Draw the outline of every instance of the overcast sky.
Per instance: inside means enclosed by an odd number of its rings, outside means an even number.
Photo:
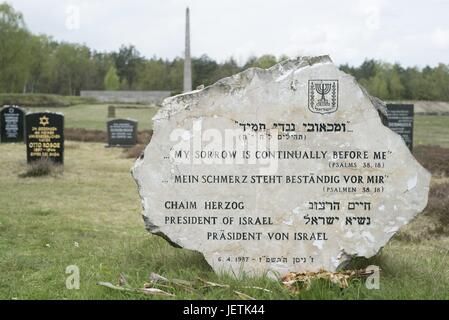
[[[242,64],[249,56],[269,53],[277,55],[286,54],[290,56],[328,53],[336,63],[358,65],[367,57],[414,66],[435,65],[440,62],[449,64],[449,0],[343,0],[339,1],[325,0],[314,1],[306,0],[160,0],[6,0],[23,13],[28,27],[34,33],[43,33],[53,36],[56,40],[83,43],[94,49],[101,51],[117,50],[121,44],[134,44],[143,55],[150,57],[174,58],[183,54],[184,47],[185,7],[189,6],[191,10],[191,34],[192,56],[206,54],[220,62],[232,56]]]

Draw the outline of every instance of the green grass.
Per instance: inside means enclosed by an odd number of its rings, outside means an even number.
[[[32,178],[19,178],[27,169],[25,158],[25,147],[21,144],[0,145],[2,163],[0,174],[0,299],[144,299],[153,298],[142,294],[117,291],[95,285],[99,280],[116,284],[119,274],[124,273],[132,287],[141,288],[152,271],[167,277],[195,281],[199,277],[218,283],[228,284],[231,288],[199,289],[192,292],[181,290],[175,291],[176,298],[189,299],[237,299],[234,289],[260,299],[449,299],[449,261],[448,257],[449,239],[445,236],[438,239],[409,242],[402,240],[393,240],[372,260],[354,262],[353,267],[364,267],[370,264],[378,265],[382,268],[380,290],[367,290],[361,280],[354,280],[347,289],[342,289],[323,281],[315,282],[310,290],[294,294],[282,287],[278,282],[264,278],[236,280],[224,275],[220,276],[214,273],[200,254],[186,250],[173,248],[160,238],[146,233],[142,219],[140,202],[135,184],[129,172],[133,160],[123,158],[121,150],[104,148],[103,144],[67,142],[63,174]],[[106,130],[107,105],[79,105],[49,109],[65,114],[65,127]],[[415,119],[415,145],[431,144],[449,147],[449,116],[425,116],[417,115]],[[151,120],[157,109],[140,105],[140,109],[116,109],[116,117],[133,118],[139,121],[139,130],[152,129]],[[68,290],[65,286],[66,277],[65,270],[68,265],[76,265],[80,268],[81,290]],[[414,230],[414,224],[418,229],[425,219],[417,219],[406,230]],[[265,292],[247,287],[254,286],[267,288],[273,292]],[[42,107],[28,109],[32,111],[46,110]]]
[[[69,107],[55,108],[51,108],[50,111],[55,112],[59,112],[65,115],[65,126],[68,128],[80,128],[92,130],[99,130],[106,131],[106,122],[111,119],[107,119],[108,111],[108,104],[99,104],[97,105],[78,105]],[[116,108],[116,118],[131,118],[138,121],[138,130],[147,130],[152,129],[152,118],[157,111],[157,107],[138,106],[137,109],[120,108]],[[44,108],[30,108],[29,111],[34,112],[49,110],[48,108]]]
[[[414,145],[438,145],[449,149],[449,116],[437,115],[415,115],[414,131]]]
[[[65,114],[65,124],[67,128],[81,128],[95,130],[106,130],[106,125],[108,109],[108,105],[104,104],[92,105],[87,104],[68,107],[52,108],[49,110]],[[427,115],[416,115],[415,120],[414,145],[439,145],[443,147],[449,148],[449,116]],[[157,111],[157,107],[136,106],[139,109],[132,109],[120,108],[116,109],[116,118],[132,118],[138,121],[139,130],[147,130],[152,129],[152,123],[151,119]],[[42,107],[40,108],[30,108],[29,111],[41,111],[49,109]]]
[[[0,94],[0,106],[7,105],[18,105],[24,107],[65,107],[73,105],[82,104],[89,104],[96,103],[96,99],[88,97],[72,96],[66,96],[51,94]]]
[[[20,178],[19,175],[27,170],[25,162],[25,146],[21,144],[0,144],[2,159],[0,177],[0,299],[143,299],[158,298],[136,293],[116,291],[96,285],[99,280],[116,284],[119,274],[124,273],[132,287],[141,288],[152,271],[167,277],[194,281],[199,277],[218,283],[228,284],[231,288],[200,289],[193,291],[175,290],[176,298],[187,299],[237,299],[236,290],[260,299],[449,299],[449,261],[448,257],[449,239],[428,240],[417,243],[394,240],[387,245],[378,256],[370,260],[355,263],[353,267],[362,267],[372,264],[380,265],[381,270],[380,290],[367,290],[361,280],[353,280],[348,289],[342,289],[323,281],[314,282],[310,290],[294,294],[282,287],[278,282],[263,278],[235,280],[228,276],[215,275],[200,254],[186,250],[173,248],[160,238],[146,233],[141,216],[141,208],[136,186],[129,172],[133,160],[122,158],[122,150],[105,148],[103,144],[67,142],[66,148],[64,174],[34,178]],[[81,281],[79,290],[68,290],[65,286],[66,277],[65,270],[68,265],[77,265],[80,270]],[[266,288],[273,292],[266,292],[245,286],[256,286]]]

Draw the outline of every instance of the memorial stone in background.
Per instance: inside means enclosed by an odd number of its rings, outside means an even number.
[[[206,88],[166,99],[153,120],[154,134],[143,155],[135,163],[133,171],[142,201],[145,225],[150,232],[161,236],[177,246],[201,252],[216,271],[234,274],[282,276],[289,272],[334,271],[343,266],[354,256],[372,257],[390,240],[395,233],[426,207],[431,175],[415,160],[402,139],[382,123],[379,113],[385,114],[385,103],[369,96],[353,77],[339,70],[327,56],[289,59],[266,70],[254,68],[221,80]]]
[[[414,112],[414,104],[387,104],[388,121],[388,125],[390,129],[399,134],[404,140],[411,152],[413,148],[413,134]]]
[[[137,144],[137,128],[138,122],[134,120],[126,119],[115,119],[107,122],[108,142],[108,146],[113,147],[131,147]]]
[[[4,106],[0,112],[0,128],[1,132],[0,136],[0,140],[2,143],[19,142],[24,142],[24,117],[25,113],[23,109],[17,106]]]
[[[64,116],[58,113],[44,112],[40,112],[38,113],[30,113],[25,116],[26,135],[27,153],[27,159],[28,163],[41,159],[48,159],[56,163],[62,164],[64,161]]]

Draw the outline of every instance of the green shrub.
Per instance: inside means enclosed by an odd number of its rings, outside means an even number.
[[[97,103],[96,99],[88,97],[72,96],[64,96],[48,94],[0,94],[0,107],[4,105],[16,105],[24,107],[66,107],[79,104],[93,104]]]
[[[36,161],[35,161],[28,165],[27,171],[19,175],[19,177],[23,178],[38,177],[43,177],[52,175],[57,173],[61,171],[60,170],[61,166],[55,164],[50,160],[46,158],[43,158]]]

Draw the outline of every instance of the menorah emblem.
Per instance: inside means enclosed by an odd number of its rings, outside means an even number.
[[[320,114],[332,113],[336,111],[338,107],[338,80],[309,80],[309,110],[315,113],[322,113]]]
[[[321,95],[321,99],[318,101],[318,105],[321,106],[329,106],[330,104],[328,100],[324,97],[330,92],[331,88],[331,84],[327,83],[326,84],[322,83],[315,86],[315,89],[317,93]]]

